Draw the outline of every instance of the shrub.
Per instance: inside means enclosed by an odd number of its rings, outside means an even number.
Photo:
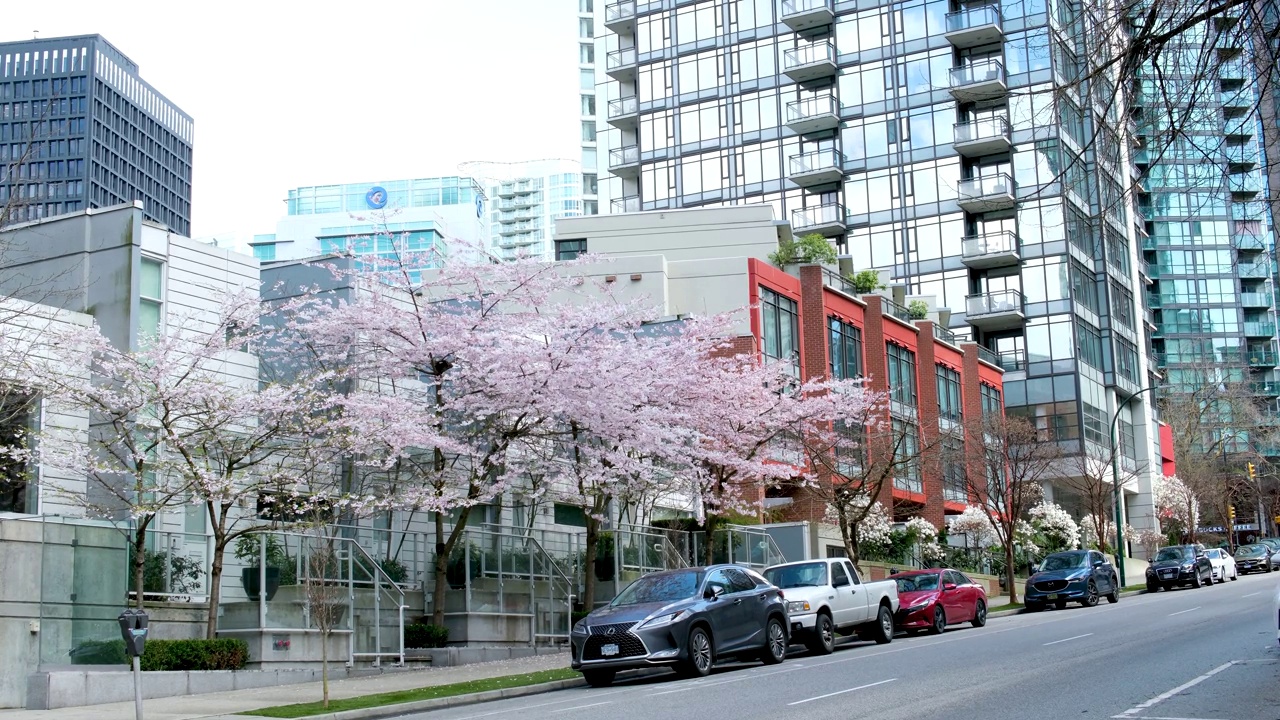
[[[113,640],[86,640],[79,643],[69,653],[72,665],[105,665],[130,664],[130,660],[126,654],[124,640],[120,639]]]
[[[794,240],[780,240],[778,249],[769,255],[770,262],[779,267],[792,264],[805,264],[810,263],[833,264],[838,260],[836,250],[829,240],[819,234],[811,233],[800,237]]]
[[[141,669],[145,671],[226,670],[244,669],[249,657],[249,648],[244,640],[219,638],[212,640],[203,639],[183,640],[149,640],[146,644],[144,653],[141,659]]]
[[[384,572],[394,583],[404,583],[408,577],[408,571],[404,564],[393,558],[384,558],[378,562]]]
[[[182,555],[175,554],[171,555],[165,551],[154,551],[148,550],[145,557],[144,572],[144,593],[157,593],[188,594],[193,592],[198,588],[204,573],[200,562]],[[166,590],[166,563],[168,567],[168,576],[169,586]]]
[[[867,269],[848,277],[859,294],[864,294],[873,292],[877,290],[884,290],[887,286],[881,283],[879,273],[871,269]]]
[[[925,319],[928,315],[928,305],[925,301],[919,300],[911,300],[908,304],[907,310],[911,318],[915,320],[920,320]]]
[[[448,629],[443,627],[424,622],[419,622],[405,625],[404,632],[405,648],[436,648],[445,647],[448,640]]]

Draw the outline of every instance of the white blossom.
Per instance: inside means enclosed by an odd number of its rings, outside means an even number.
[[[1054,546],[1066,549],[1075,549],[1080,541],[1080,530],[1078,525],[1068,512],[1058,505],[1049,501],[1042,501],[1029,511],[1032,526],[1037,532]]]
[[[980,508],[973,506],[966,506],[963,512],[954,518],[950,525],[950,531],[967,535],[972,545],[982,548],[994,547],[998,542],[998,537],[995,530],[987,516]]]

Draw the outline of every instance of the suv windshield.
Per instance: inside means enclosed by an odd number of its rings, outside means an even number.
[[[1194,556],[1190,548],[1184,547],[1166,547],[1160,549],[1156,557],[1156,561],[1174,561],[1186,559],[1192,559]]]
[[[939,575],[935,573],[923,573],[919,574],[902,576],[892,578],[896,581],[898,593],[902,593],[918,591],[930,591],[938,589]]]
[[[1050,555],[1045,558],[1040,568],[1041,571],[1051,571],[1080,568],[1085,567],[1086,563],[1087,554],[1083,552],[1075,552],[1071,553],[1063,553]]]
[[[824,586],[828,584],[827,577],[827,563],[823,562],[809,563],[772,568],[765,572],[765,578],[774,585],[782,589],[790,588],[816,586]]]
[[[621,592],[609,605],[618,606],[663,602],[673,602],[695,596],[701,583],[703,576],[702,571],[682,571],[649,575],[638,579]]]

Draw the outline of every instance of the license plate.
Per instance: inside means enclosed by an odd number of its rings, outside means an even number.
[[[1048,600],[1054,600],[1058,598],[1057,594],[1050,594],[1046,596]]]
[[[601,646],[601,656],[615,656],[619,654],[619,644],[605,644]]]

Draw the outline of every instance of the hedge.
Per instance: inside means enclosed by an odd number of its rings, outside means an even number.
[[[404,631],[405,648],[444,648],[448,640],[448,628],[426,623],[405,624]]]
[[[141,669],[145,671],[226,670],[244,669],[249,657],[249,648],[245,641],[237,639],[148,640],[141,661]]]

